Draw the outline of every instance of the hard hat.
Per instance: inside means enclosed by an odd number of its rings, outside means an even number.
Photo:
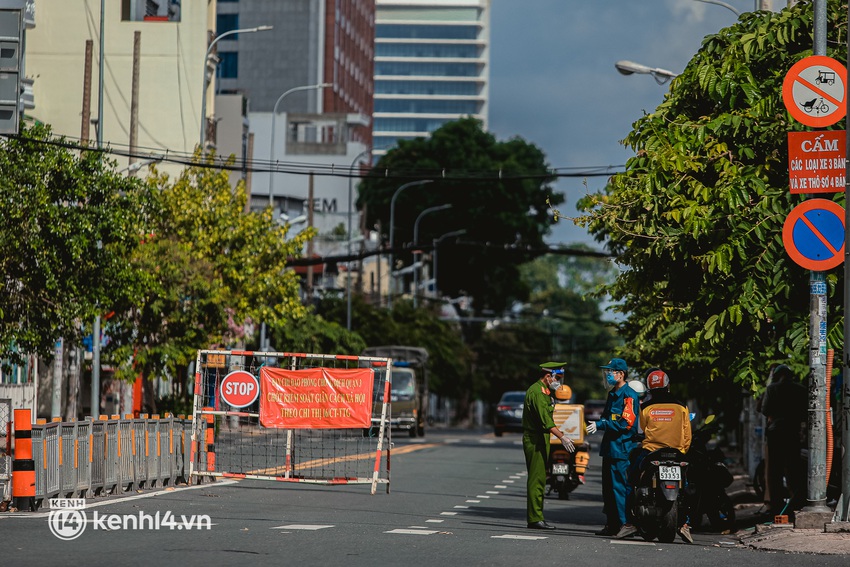
[[[633,380],[628,382],[629,387],[637,393],[641,398],[645,395],[647,390],[645,385],[639,380]]]
[[[556,399],[563,400],[570,400],[573,394],[571,389],[567,384],[562,384],[554,393]]]
[[[669,387],[669,377],[661,368],[653,368],[648,371],[646,378],[646,384],[649,389],[657,389]]]

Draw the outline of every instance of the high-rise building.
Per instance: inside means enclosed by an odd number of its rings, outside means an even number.
[[[467,116],[478,118],[487,126],[489,69],[490,0],[377,0],[375,52],[375,86],[373,122],[373,156],[377,159],[400,140],[426,136],[447,122]]]

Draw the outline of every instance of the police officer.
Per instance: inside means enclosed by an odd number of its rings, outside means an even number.
[[[587,434],[593,434],[598,430],[604,432],[599,454],[603,459],[602,469],[603,509],[606,516],[606,525],[595,535],[620,536],[621,529],[628,531],[627,506],[629,454],[637,445],[637,429],[636,424],[639,411],[639,402],[638,395],[626,382],[628,371],[626,360],[614,358],[606,365],[602,366],[606,388],[610,389],[600,421],[587,423]]]
[[[527,390],[523,410],[523,436],[522,441],[528,475],[527,482],[527,528],[551,530],[556,528],[545,521],[543,515],[543,503],[545,491],[547,462],[550,450],[550,434],[558,438],[570,454],[575,451],[574,445],[555,424],[553,418],[554,403],[551,397],[560,386],[560,378],[563,374],[565,363],[557,362],[548,362],[540,365],[544,375]]]

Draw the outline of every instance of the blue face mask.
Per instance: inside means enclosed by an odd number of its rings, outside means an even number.
[[[607,372],[605,378],[606,376],[606,381],[609,386],[612,387],[616,385],[617,383],[617,379],[614,375],[613,372]]]

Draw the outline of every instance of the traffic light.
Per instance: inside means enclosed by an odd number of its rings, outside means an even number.
[[[22,86],[21,82],[23,53],[24,7],[20,0],[0,0],[0,134],[17,134],[19,130]]]

